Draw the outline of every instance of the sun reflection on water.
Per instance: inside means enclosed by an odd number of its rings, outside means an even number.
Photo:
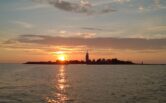
[[[56,91],[54,95],[52,96],[54,97],[48,97],[46,98],[47,102],[48,103],[71,103],[72,100],[68,97],[67,88],[68,90],[69,86],[67,78],[65,71],[65,66],[63,65],[61,65],[58,71],[58,73],[56,79],[55,85]]]

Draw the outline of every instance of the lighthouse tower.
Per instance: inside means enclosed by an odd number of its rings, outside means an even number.
[[[90,62],[89,55],[88,51],[87,50],[85,58],[86,64],[88,64]]]

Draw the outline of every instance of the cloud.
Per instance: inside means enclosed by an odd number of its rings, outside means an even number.
[[[12,23],[16,24],[22,27],[29,29],[34,27],[34,25],[23,21],[13,21]]]
[[[80,2],[79,3],[66,1],[64,0],[34,0],[37,1],[41,1],[39,2],[43,1],[44,3],[44,1],[51,5],[55,6],[54,7],[64,11],[78,13],[89,14],[87,15],[96,14],[100,14],[114,12],[117,10],[114,10],[110,4],[110,3],[105,4],[93,5],[89,2],[86,0],[80,0]]]
[[[75,32],[63,30],[61,30],[58,32],[55,33],[60,35],[57,36],[64,37],[80,37],[87,38],[91,38],[96,36],[96,33],[92,32]]]
[[[142,12],[143,10],[143,12],[147,12],[159,10],[166,9],[166,1],[164,0],[150,0],[152,1],[148,1],[143,3],[139,5],[138,9]]]
[[[96,36],[96,33],[77,33],[78,38],[79,37],[88,38],[92,38]]]
[[[113,2],[123,3],[128,2],[130,2],[130,0],[113,0]]]
[[[166,1],[164,0],[154,0],[154,6],[159,9],[166,9],[166,5],[165,7]]]
[[[98,48],[115,49],[121,49],[140,50],[149,50],[162,49],[166,49],[166,39],[152,39],[134,38],[120,38],[102,37],[89,38],[77,37],[56,37],[52,36],[36,35],[20,35],[18,38],[14,39],[16,41],[20,43],[37,44],[44,45],[61,46],[86,46],[90,48]]]
[[[103,31],[105,29],[91,27],[82,27],[80,28],[84,30],[97,31]]]

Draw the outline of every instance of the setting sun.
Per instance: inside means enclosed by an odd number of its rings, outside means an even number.
[[[65,56],[63,55],[59,55],[58,59],[61,61],[64,61],[65,60]]]
[[[58,51],[53,53],[57,56],[57,60],[61,61],[65,61],[67,57],[65,53],[62,51]]]

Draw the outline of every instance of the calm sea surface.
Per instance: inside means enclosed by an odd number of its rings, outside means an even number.
[[[164,65],[119,65],[36,65],[14,64],[0,64],[0,103],[166,103],[166,66]]]

